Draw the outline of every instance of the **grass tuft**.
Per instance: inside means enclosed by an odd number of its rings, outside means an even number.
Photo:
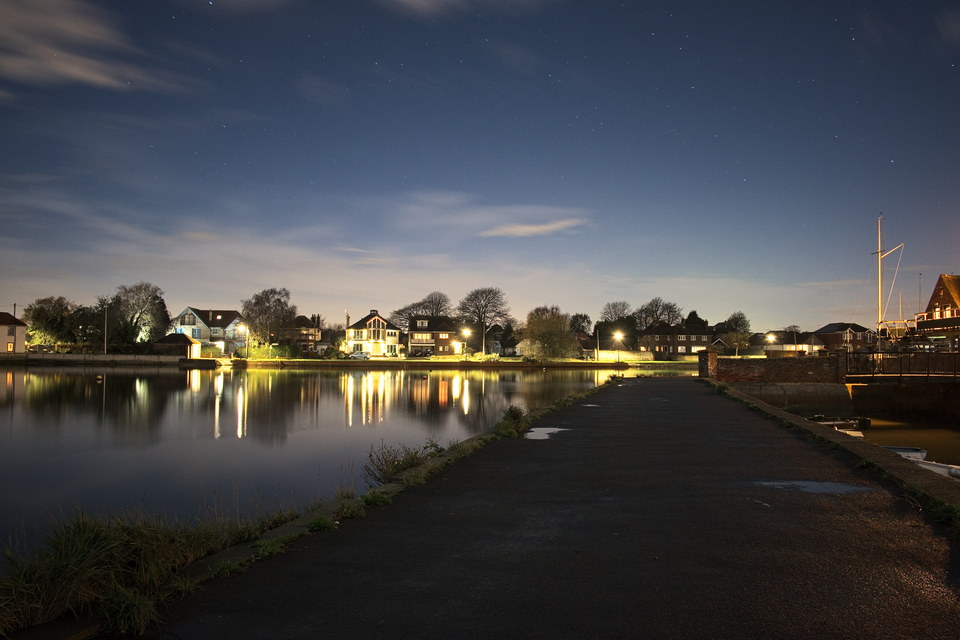
[[[318,517],[310,521],[307,526],[308,530],[313,533],[334,531],[339,528],[339,523],[336,521],[324,516],[318,516]]]
[[[367,492],[362,498],[365,505],[370,506],[377,506],[392,504],[392,498],[381,491],[373,489]]]
[[[428,455],[425,449],[415,449],[406,445],[390,446],[381,441],[379,447],[371,447],[367,457],[367,461],[363,466],[363,471],[369,485],[374,486],[386,484],[401,472],[422,464]]]
[[[0,638],[28,627],[51,621],[65,614],[100,616],[109,633],[142,634],[156,621],[159,604],[180,595],[192,587],[182,572],[191,563],[237,543],[253,539],[266,529],[266,525],[289,520],[289,513],[276,514],[254,521],[219,519],[199,522],[191,526],[131,513],[102,518],[92,518],[79,511],[69,517],[53,522],[41,546],[29,553],[6,548],[7,571],[0,577]]]
[[[504,415],[496,424],[494,429],[496,436],[507,438],[521,438],[526,431],[530,429],[531,420],[528,414],[526,414],[522,408],[516,405],[511,405],[505,410]]]

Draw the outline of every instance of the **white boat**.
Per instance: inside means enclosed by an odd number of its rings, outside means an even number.
[[[960,479],[960,466],[955,465],[924,460],[913,460],[920,466],[927,469],[944,476],[955,479]]]
[[[885,448],[899,454],[903,457],[914,461],[925,460],[928,453],[927,451],[918,447],[902,446],[885,446]]]

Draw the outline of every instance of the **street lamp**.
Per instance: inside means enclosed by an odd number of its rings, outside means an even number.
[[[237,331],[243,335],[244,339],[244,358],[248,358],[247,340],[248,338],[248,330],[246,326],[240,323],[237,327]]]
[[[619,331],[615,332],[613,337],[617,341],[618,345],[617,354],[617,362],[619,365],[620,359],[620,350],[622,346],[623,333]]]
[[[467,357],[467,346],[468,340],[472,332],[470,328],[463,328],[461,332],[464,337],[464,340],[462,344],[462,354],[465,361]]]
[[[776,335],[774,333],[770,333],[765,335],[767,342],[771,345],[775,343],[776,339]],[[782,351],[782,346],[781,349]]]

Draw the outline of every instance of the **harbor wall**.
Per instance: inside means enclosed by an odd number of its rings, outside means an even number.
[[[780,383],[734,382],[728,384],[735,389],[785,411],[808,417],[816,414],[845,417],[862,416],[913,419],[922,417],[943,421],[945,426],[960,426],[960,405],[957,401],[960,384],[953,382],[915,382],[911,383],[877,382],[866,384],[817,383]]]
[[[773,358],[718,358],[715,352],[701,352],[700,357],[700,376],[713,378],[721,382],[734,383],[810,383],[822,384],[843,382],[846,360],[835,355]]]

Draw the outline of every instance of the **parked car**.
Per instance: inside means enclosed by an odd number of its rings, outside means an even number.
[[[351,359],[360,359],[365,360],[370,359],[370,353],[364,351],[352,352],[348,357]]]

